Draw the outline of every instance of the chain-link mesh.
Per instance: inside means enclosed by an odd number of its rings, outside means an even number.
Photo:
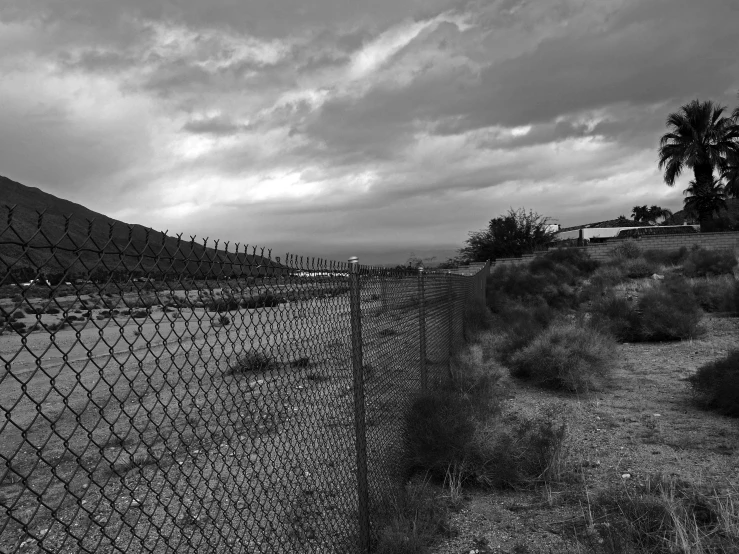
[[[7,209],[0,230],[0,423],[0,549],[4,552],[361,552],[378,532],[376,519],[402,483],[401,452],[404,414],[422,387],[448,370],[452,350],[463,337],[463,312],[471,297],[483,297],[487,264],[471,277],[446,272],[394,270],[286,256],[282,261],[263,249],[201,244],[125,227],[98,228],[91,223],[40,215],[33,225]]]

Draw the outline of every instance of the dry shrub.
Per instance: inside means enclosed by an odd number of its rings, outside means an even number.
[[[622,261],[639,258],[641,255],[641,249],[635,240],[626,240],[611,250],[610,257],[617,261]]]
[[[700,307],[688,283],[684,279],[674,278],[665,280],[662,286],[653,288],[645,292],[640,298],[638,308],[641,312],[641,318],[640,340],[649,341],[665,341],[690,339],[701,335],[704,331],[699,324],[702,316]]]
[[[573,322],[557,322],[546,329],[527,346],[512,357],[509,362],[511,374],[515,377],[530,381],[542,387],[579,392],[590,390],[600,384],[610,371],[615,342],[612,336],[588,326],[579,325]]]
[[[544,301],[526,306],[521,304],[510,304],[500,310],[497,321],[497,330],[501,337],[496,346],[496,357],[503,363],[507,364],[515,353],[529,345],[550,323],[555,318],[555,313]]]
[[[638,341],[641,336],[640,331],[641,325],[639,315],[632,303],[624,298],[609,294],[594,304],[590,322],[593,327],[609,333],[621,342],[627,342]]]
[[[644,290],[636,306],[624,299],[610,294],[593,305],[592,323],[595,328],[612,333],[621,342],[684,340],[700,336],[705,330],[699,325],[702,315],[700,307],[689,284],[682,278],[668,277],[660,285]]]
[[[692,279],[690,282],[692,290],[701,308],[707,312],[739,312],[739,282],[732,277],[728,276],[721,276],[723,277],[712,278]]]
[[[732,274],[738,262],[734,252],[730,250],[709,250],[698,248],[690,251],[683,265],[683,272],[686,277],[702,277],[728,274]]]
[[[697,398],[700,404],[709,409],[713,409],[726,416],[739,417],[739,349],[734,349],[724,357],[704,365],[697,370],[696,374],[690,377],[690,382],[697,394]]]
[[[602,266],[596,270],[590,278],[590,283],[591,285],[600,289],[604,289],[619,284],[625,280],[626,276],[624,269],[617,265],[608,265],[606,266]]]
[[[657,264],[650,262],[643,257],[640,257],[626,260],[622,263],[623,271],[627,277],[633,279],[638,279],[650,276],[655,273],[656,273],[659,268]]]
[[[473,301],[466,304],[463,316],[463,325],[464,335],[468,341],[483,332],[488,331],[493,327],[493,320],[492,315],[486,305],[481,301]]]

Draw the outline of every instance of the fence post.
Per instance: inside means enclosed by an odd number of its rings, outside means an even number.
[[[452,358],[454,343],[454,324],[453,320],[454,316],[454,302],[453,295],[452,276],[451,272],[447,272],[447,279],[448,315],[448,371],[451,376],[452,368]]]
[[[419,302],[419,325],[420,359],[420,378],[421,390],[425,391],[427,388],[426,347],[425,305],[424,276],[424,270],[423,266],[420,266],[418,276]]]
[[[381,309],[383,313],[387,311],[388,307],[387,284],[387,276],[385,271],[383,270],[381,277],[381,289],[380,293],[381,299]]]
[[[366,431],[363,362],[360,297],[359,266],[357,257],[350,257],[349,264],[351,330],[353,377],[355,428],[355,438],[357,473],[358,507],[359,542],[359,552],[368,553],[370,544],[369,523],[369,506],[366,443]]]

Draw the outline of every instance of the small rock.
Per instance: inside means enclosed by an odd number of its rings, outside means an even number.
[[[661,414],[657,413],[655,413],[654,412],[653,417],[661,417]]]
[[[651,278],[654,280],[662,280],[664,279],[664,275],[656,274],[656,273],[651,276]]]
[[[621,475],[622,480],[623,479],[627,479],[631,478],[631,475],[629,473],[625,473]]]

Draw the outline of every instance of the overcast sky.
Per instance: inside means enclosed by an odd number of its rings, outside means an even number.
[[[447,258],[474,231],[511,207],[527,207],[569,226],[630,214],[633,205],[654,204],[679,210],[690,174],[669,189],[657,169],[657,147],[667,115],[691,99],[712,99],[733,109],[739,101],[739,4],[738,0],[553,0],[545,1],[357,0],[0,0],[0,174],[122,220],[165,230],[274,247],[278,251],[343,259],[357,254],[364,263],[404,261],[410,252]]]

